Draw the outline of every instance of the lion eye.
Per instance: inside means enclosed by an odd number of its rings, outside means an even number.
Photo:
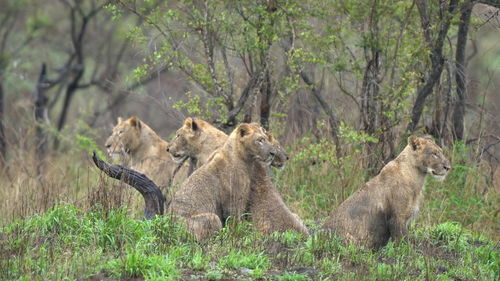
[[[437,153],[433,152],[432,155],[433,157],[437,159],[438,157]]]
[[[123,133],[123,130],[122,130],[118,132],[119,135]]]
[[[259,138],[257,141],[258,143],[263,144],[264,142],[264,138]]]

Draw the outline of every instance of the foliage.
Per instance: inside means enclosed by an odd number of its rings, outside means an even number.
[[[57,205],[45,214],[7,224],[1,228],[0,246],[4,249],[0,275],[2,279],[26,279],[33,280],[78,278],[82,276],[92,276],[128,278],[140,277],[146,280],[178,280],[194,274],[210,280],[257,278],[268,278],[274,280],[305,280],[331,278],[349,280],[360,274],[369,279],[394,280],[431,278],[436,279],[464,277],[482,280],[494,280],[498,278],[500,254],[495,242],[483,235],[475,234],[457,223],[445,223],[430,227],[418,228],[399,244],[390,243],[378,252],[345,244],[337,236],[316,234],[303,241],[289,238],[290,234],[276,234],[263,238],[247,231],[252,240],[248,246],[236,243],[240,239],[237,234],[226,234],[224,243],[214,243],[218,237],[201,244],[185,238],[185,232],[171,231],[172,240],[167,242],[161,238],[162,234],[154,230],[155,226],[172,224],[166,217],[158,217],[151,221],[139,221],[129,218],[122,209],[104,213],[99,211],[87,213],[69,205]],[[293,268],[310,268],[304,273],[299,273]],[[289,259],[282,255],[287,252],[293,252]],[[271,268],[283,271],[278,274]]]
[[[151,221],[141,221],[142,199],[138,198],[139,204],[123,205],[78,204],[79,207],[64,202],[78,202],[97,191],[93,189],[83,189],[78,186],[103,186],[96,190],[110,189],[99,202],[115,201],[113,193],[129,187],[123,186],[113,189],[111,182],[103,182],[94,170],[89,171],[90,176],[78,178],[78,173],[70,172],[60,173],[66,168],[88,165],[88,159],[72,159],[71,164],[60,162],[61,167],[54,165],[55,175],[61,176],[65,185],[57,185],[56,177],[48,179],[51,189],[39,188],[50,201],[59,204],[45,211],[42,197],[21,197],[21,202],[29,202],[36,210],[33,215],[11,221],[4,215],[0,232],[0,246],[3,250],[0,279],[24,279],[33,280],[72,278],[84,276],[106,276],[112,278],[181,279],[192,275],[211,280],[257,278],[292,280],[333,278],[355,281],[359,276],[383,280],[424,279],[428,276],[433,279],[453,278],[457,276],[494,280],[498,271],[497,226],[495,215],[498,197],[493,194],[484,197],[483,190],[487,184],[487,171],[469,157],[471,150],[459,142],[444,151],[455,165],[446,180],[439,182],[428,179],[420,214],[405,241],[399,244],[390,243],[378,252],[344,244],[343,240],[335,236],[323,236],[317,230],[322,220],[333,211],[335,207],[365,182],[366,171],[361,164],[365,152],[359,144],[366,140],[363,136],[351,135],[350,140],[353,151],[339,163],[334,156],[331,142],[307,137],[288,148],[291,159],[283,169],[273,171],[274,181],[288,206],[302,217],[313,234],[309,239],[293,232],[277,233],[267,236],[255,232],[251,224],[230,219],[216,237],[199,244],[188,235],[182,224],[173,222],[168,216],[158,217]],[[90,141],[93,134],[82,125],[75,130]],[[27,182],[15,188],[37,187],[34,183]],[[13,201],[12,194],[5,193],[6,201]],[[80,156],[82,147],[74,146],[74,150]],[[66,136],[63,142],[74,138]],[[88,145],[85,149],[91,149],[92,141]]]
[[[319,224],[339,203],[363,183],[356,160],[359,155],[354,152],[351,158],[345,158],[342,168],[328,161],[319,161],[314,166],[303,162],[318,160],[328,147],[318,148],[320,152],[298,161],[295,157],[302,157],[301,147],[305,150],[310,149],[302,143],[291,155],[292,159],[284,169],[275,171],[275,181],[289,207],[305,219],[312,234],[308,239],[295,232],[275,233],[267,236],[254,231],[251,223],[239,223],[231,218],[217,236],[197,244],[181,224],[173,221],[167,216],[157,217],[150,221],[137,220],[140,215],[127,212],[128,207],[107,209],[97,206],[90,206],[85,209],[62,203],[42,213],[3,224],[0,230],[0,246],[2,253],[0,279],[19,279],[32,280],[80,278],[86,276],[100,278],[143,278],[147,280],[177,280],[189,278],[200,278],[210,280],[240,279],[301,280],[322,280],[327,279],[356,280],[360,278],[382,280],[418,280],[422,279],[443,280],[461,278],[484,280],[498,280],[499,265],[498,236],[495,214],[495,197],[475,196],[481,199],[469,199],[477,190],[468,185],[480,185],[482,181],[463,180],[464,172],[482,178],[482,170],[467,158],[467,150],[459,143],[444,152],[470,170],[457,169],[443,182],[429,181],[426,185],[425,197],[421,206],[421,214],[407,236],[399,243],[391,242],[377,252],[345,243],[340,237],[317,230]],[[346,184],[345,189],[333,188],[328,181]],[[475,208],[467,207],[467,200],[475,200]]]
[[[9,1],[0,10],[0,49],[0,84],[5,93],[3,118],[9,147],[7,158],[3,158],[0,191],[0,280],[74,280],[130,278],[153,280],[201,279],[214,280],[266,279],[271,280],[499,280],[498,215],[499,197],[492,184],[492,172],[475,156],[486,152],[465,142],[450,143],[445,151],[453,167],[445,182],[428,179],[418,218],[403,241],[397,244],[392,242],[377,252],[347,244],[339,237],[323,235],[318,229],[325,217],[400,150],[417,89],[429,78],[425,74],[432,70],[430,46],[424,37],[420,15],[415,3],[426,3],[431,24],[429,28],[432,37],[437,35],[448,1],[397,1],[393,0],[305,1],[264,0],[254,1],[131,1],[56,1],[47,6],[31,0]],[[197,244],[183,226],[166,216],[149,221],[140,220],[143,202],[137,192],[98,173],[89,162],[88,153],[95,150],[103,157],[100,147],[109,120],[131,112],[161,121],[162,129],[177,122],[159,116],[150,106],[153,99],[168,116],[180,116],[176,111],[224,124],[252,118],[263,109],[257,106],[266,93],[270,93],[272,125],[286,134],[290,160],[283,169],[273,169],[273,181],[291,210],[304,219],[312,234],[307,238],[292,232],[263,235],[254,231],[251,224],[231,217],[217,236]],[[484,90],[485,105],[474,110],[474,99],[468,106],[470,139],[482,139],[483,118],[497,119],[486,109],[496,104],[490,89],[497,90],[493,66],[498,63],[498,36],[479,36],[484,21],[476,17],[471,22],[482,61],[472,77],[484,84],[471,88],[471,100]],[[50,86],[47,120],[54,120],[64,109],[70,108],[69,125],[60,130],[51,124],[39,126],[61,144],[43,160],[44,173],[34,170],[34,153],[38,146],[32,140],[35,133],[31,97],[41,62],[48,62]],[[445,110],[454,100],[453,67],[458,18],[455,14],[443,48],[447,69],[441,76],[432,96],[434,100],[425,104],[424,125],[447,126]],[[340,146],[332,144],[330,126],[312,93],[315,89],[337,115]],[[90,18],[80,45],[74,41],[84,21],[81,16],[94,9],[96,13]],[[309,110],[313,119],[297,134],[289,132],[289,126],[301,122]],[[73,85],[79,93],[65,106],[68,87],[81,70],[82,79]],[[159,88],[166,99],[136,94],[154,92]],[[179,99],[169,91],[177,88],[183,94]],[[304,82],[303,73],[311,77],[311,84]],[[299,121],[289,117],[300,110]],[[479,126],[474,121],[475,111],[479,112]],[[142,100],[143,112],[133,100]],[[229,120],[230,113],[238,112],[235,120]],[[335,152],[339,146],[343,152],[340,158]],[[82,50],[81,58],[74,52]]]

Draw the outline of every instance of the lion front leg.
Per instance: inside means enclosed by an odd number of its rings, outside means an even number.
[[[292,230],[301,233],[305,236],[309,235],[308,231],[303,222],[297,214],[291,212],[284,203],[281,197],[274,187],[269,192],[261,194],[256,198],[254,204],[251,209],[252,215],[252,220],[258,231],[265,233],[271,233],[276,231],[281,232],[288,230]]]
[[[202,213],[186,218],[186,227],[196,239],[197,241],[201,241],[214,235],[222,228],[222,223],[218,215],[211,213]]]
[[[301,233],[305,236],[309,236],[309,231],[302,220],[297,214],[293,213],[291,213],[294,218],[294,225],[295,230]]]
[[[405,220],[396,218],[395,219],[391,219],[389,222],[389,226],[390,234],[391,238],[396,242],[398,242],[407,234],[408,230],[407,225]]]
[[[257,230],[267,234],[277,231],[278,232],[284,232],[288,230],[292,230],[298,232],[302,234],[306,237],[309,236],[309,232],[305,225],[301,219],[298,215],[289,211],[286,206],[281,206],[280,210],[271,212],[269,213],[274,217],[266,216],[260,216],[254,219],[256,226]],[[260,214],[266,214],[265,210]]]

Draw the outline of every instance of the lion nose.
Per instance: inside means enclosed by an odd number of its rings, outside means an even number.
[[[444,169],[447,171],[449,171],[451,169],[450,165],[444,165]]]
[[[274,150],[272,150],[269,152],[271,156],[275,156],[276,155],[276,151]]]
[[[111,146],[111,144],[105,144],[105,145],[106,148],[110,148]]]

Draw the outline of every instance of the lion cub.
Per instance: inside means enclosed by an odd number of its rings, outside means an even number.
[[[279,232],[283,232],[289,230],[293,230],[302,234],[307,237],[310,233],[298,215],[290,211],[284,202],[276,187],[275,187],[267,173],[267,166],[260,163],[255,163],[254,167],[251,197],[250,206],[248,211],[251,215],[251,220],[258,231],[268,234],[276,231]]]
[[[223,145],[226,141],[228,137],[225,133],[219,130],[206,121],[200,119],[188,117],[185,120],[182,127],[177,130],[176,135],[167,148],[167,150],[171,155],[174,161],[179,163],[183,161],[188,157],[194,160],[195,165],[194,169],[198,168],[208,161],[209,158],[215,150]]]
[[[163,187],[170,184],[176,168],[179,165],[173,161],[170,155],[166,150],[169,144],[157,135],[155,131],[137,117],[133,116],[126,120],[119,117],[117,121],[117,125],[113,128],[112,133],[108,138],[105,144],[109,155],[114,158],[126,159],[125,167],[126,166],[145,174],[153,180],[158,186]],[[175,183],[186,177],[187,171],[187,167],[183,166],[175,178]]]
[[[251,212],[251,220],[254,222],[256,229],[264,233],[270,233],[274,231],[285,231],[291,229],[308,236],[308,231],[299,217],[290,211],[283,201],[281,196],[268,175],[268,166],[258,162],[252,167],[254,177],[252,181],[249,209],[245,211]],[[182,127],[177,131],[176,136],[171,142],[168,149],[175,161],[181,161],[186,157],[197,159],[198,166],[202,165],[210,159],[210,155],[218,148],[222,146],[227,139],[227,135],[207,122],[196,118],[189,117],[185,121]],[[272,161],[271,165],[277,167],[282,167],[288,159],[288,156],[277,140],[268,132],[266,132],[268,140],[276,149],[276,153]]]
[[[183,184],[173,197],[167,212],[184,218],[187,227],[197,240],[202,240],[211,236],[221,229],[227,218],[232,217],[238,218],[247,211],[251,198],[252,181],[255,177],[253,166],[257,163],[270,164],[277,151],[269,141],[265,131],[259,125],[243,123],[238,126],[229,136],[223,146],[214,152],[209,161],[196,170]]]
[[[409,136],[407,147],[393,160],[384,167],[379,174],[366,183],[364,187],[358,190],[342,203],[323,225],[323,229],[332,230],[356,244],[362,244],[372,248],[379,248],[385,245],[390,238],[398,240],[407,233],[409,224],[415,217],[419,210],[419,203],[423,195],[422,192],[426,176],[430,174],[438,179],[443,180],[451,168],[449,162],[444,155],[442,149],[429,138],[423,137]]]
[[[208,161],[213,152],[224,144],[228,137],[225,133],[219,130],[209,123],[201,119],[188,117],[185,120],[181,128],[177,130],[176,135],[167,148],[167,151],[171,154],[174,161],[179,163],[183,161],[188,157],[194,159],[195,165],[194,169],[198,168]],[[269,140],[275,147],[277,151],[271,166],[282,167],[288,158],[288,156],[277,140],[273,138],[269,132],[266,132],[269,138]]]

